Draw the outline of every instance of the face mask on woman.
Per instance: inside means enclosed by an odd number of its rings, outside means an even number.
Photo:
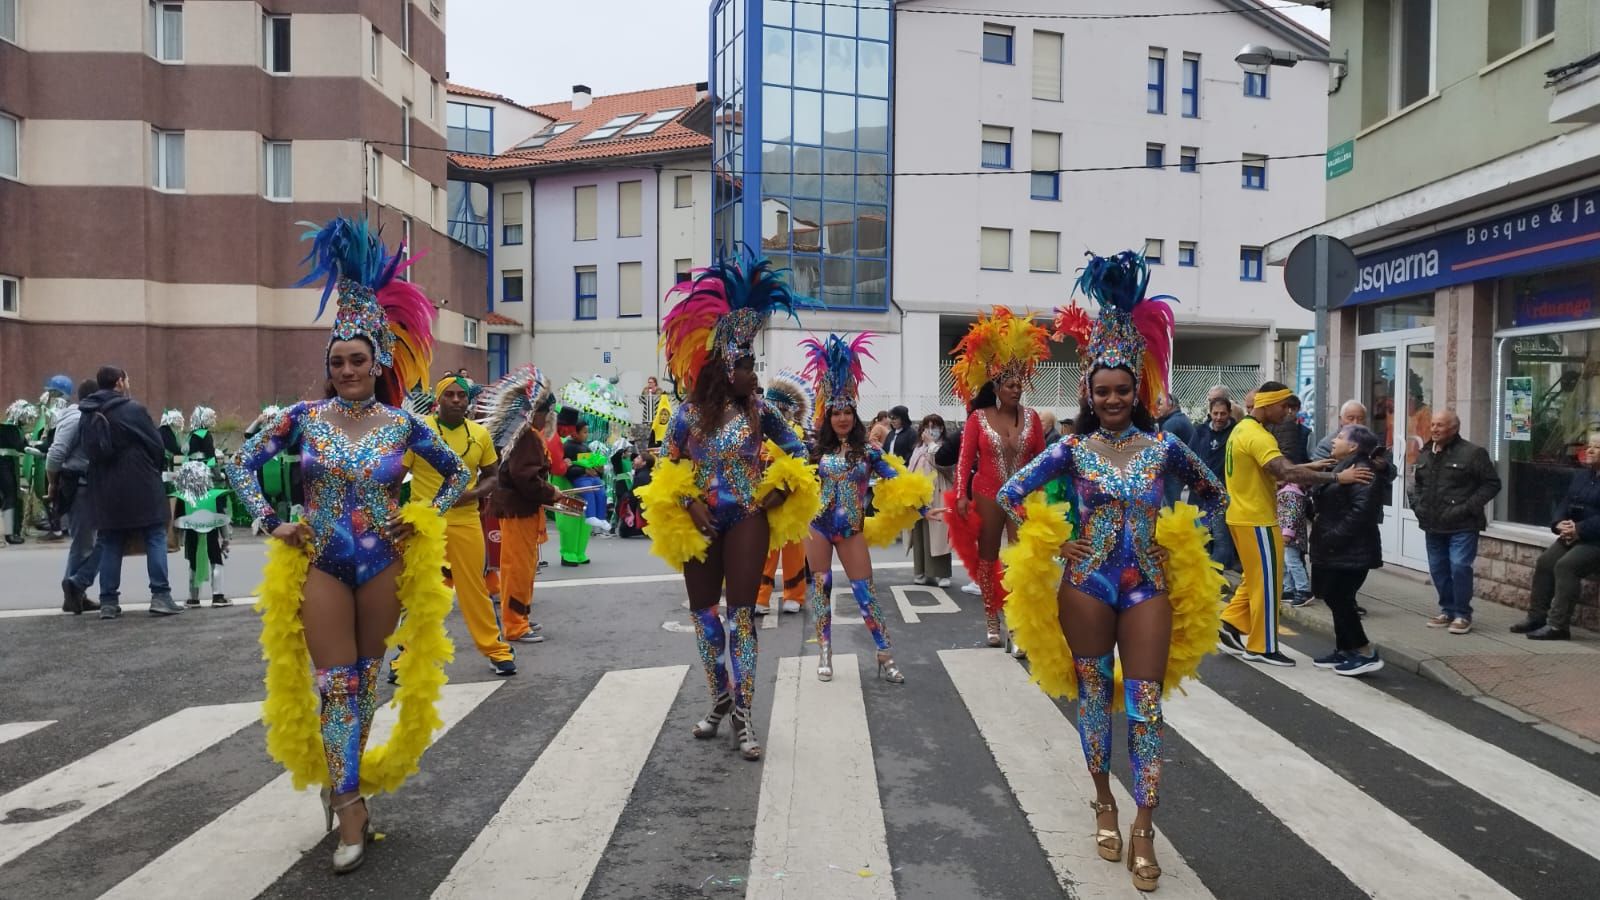
[[[943,430],[936,427],[931,427],[926,430],[926,433],[930,442],[938,441],[942,438]]]

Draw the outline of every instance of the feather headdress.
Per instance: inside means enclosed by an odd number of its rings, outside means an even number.
[[[803,427],[810,424],[816,402],[815,388],[804,375],[789,369],[783,369],[771,377],[765,390],[765,398],[770,405],[777,407],[790,422]]]
[[[867,380],[864,370],[864,360],[874,358],[868,348],[875,335],[870,332],[862,332],[853,340],[848,342],[837,334],[830,334],[825,342],[811,337],[801,343],[809,359],[803,375],[814,384],[817,398],[814,427],[820,430],[830,412],[836,409],[855,408],[861,384]]]
[[[214,427],[216,422],[216,413],[214,409],[202,405],[195,407],[190,416],[189,421],[190,427],[196,431],[207,430]]]
[[[1096,369],[1121,367],[1129,370],[1135,377],[1138,397],[1147,410],[1155,411],[1159,397],[1169,388],[1173,345],[1174,315],[1166,300],[1175,299],[1168,296],[1146,297],[1149,269],[1143,254],[1128,250],[1111,257],[1090,256],[1075,285],[1075,291],[1080,290],[1100,305],[1100,314],[1094,323],[1086,347],[1079,345],[1085,359],[1080,386],[1081,393],[1087,397],[1090,377]]]
[[[302,287],[322,282],[323,291],[316,317],[320,320],[336,288],[339,299],[329,342],[365,337],[372,342],[379,371],[379,400],[391,405],[400,406],[410,394],[426,394],[433,347],[433,304],[415,285],[396,276],[410,265],[403,243],[392,256],[364,218],[355,220],[339,217],[320,227],[308,222],[299,223],[309,228],[302,238],[313,243],[303,262],[309,266],[309,272],[296,286]]]
[[[663,319],[661,343],[667,354],[668,368],[673,380],[687,392],[692,392],[696,379],[712,355],[720,355],[730,371],[740,359],[753,355],[753,340],[774,312],[784,312],[797,321],[796,307],[813,305],[812,301],[792,293],[782,273],[787,270],[775,270],[769,260],[755,260],[746,253],[743,260],[726,260],[692,273],[690,279],[675,286],[667,295],[680,297]]]
[[[553,406],[555,398],[548,382],[541,370],[531,365],[524,365],[509,373],[495,384],[484,389],[476,403],[477,419],[490,433],[496,447],[503,451],[511,446],[528,426],[533,413],[542,409],[546,411]]]
[[[990,314],[981,314],[952,352],[955,358],[952,368],[956,391],[964,403],[970,403],[985,383],[1017,378],[1027,385],[1040,361],[1049,356],[1047,330],[1033,322],[1030,314],[1017,315],[1005,306],[995,306]]]

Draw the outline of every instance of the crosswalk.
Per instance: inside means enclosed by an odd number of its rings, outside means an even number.
[[[447,684],[439,708],[443,726],[414,786],[374,803],[374,820],[396,832],[346,884],[403,897],[743,896],[754,899],[950,896],[1125,898],[1137,896],[1123,868],[1100,860],[1090,839],[1092,794],[1069,709],[1038,692],[1020,662],[988,648],[938,650],[907,664],[908,686],[873,681],[871,652],[837,654],[833,682],[817,681],[815,655],[763,657],[766,757],[759,765],[741,762],[727,740],[695,742],[686,731],[705,703],[699,668],[683,664],[615,669],[593,675],[537,743],[484,746],[482,725],[517,714],[539,694],[492,681]],[[1594,774],[1572,769],[1569,758],[1475,730],[1397,692],[1316,670],[1302,657],[1298,669],[1252,668],[1225,658],[1207,663],[1206,680],[1169,701],[1166,802],[1158,813],[1161,895],[1182,898],[1267,896],[1248,870],[1262,864],[1304,871],[1306,897],[1494,898],[1559,894],[1550,877],[1593,886],[1600,873],[1600,803]],[[0,897],[241,898],[295,895],[325,867],[329,843],[315,796],[261,765],[257,701],[185,707],[83,751],[82,756],[17,785],[5,780],[6,762],[70,721],[0,721]],[[184,826],[153,815],[140,821],[161,833],[150,850],[113,856],[82,882],[42,881],[71,843],[103,817],[128,815],[199,758],[230,782],[226,801]],[[950,798],[907,813],[887,807],[885,777],[900,786],[926,772],[941,742],[908,742],[891,723],[920,702],[950,740],[970,733],[988,752],[959,779],[927,787]],[[714,821],[749,837],[714,851],[719,869],[652,894],[616,886],[641,883],[619,843],[688,842]],[[753,797],[749,807],[702,805],[690,779],[665,819],[638,822],[653,767],[664,764]],[[418,791],[436,797],[440,789],[474,795],[461,840],[429,841],[429,810],[410,808]],[[1007,852],[1038,861],[1037,871],[984,872],[1008,816],[1025,821],[1027,839]],[[1300,859],[1219,861],[1218,847],[1300,847]],[[517,773],[497,781],[443,759],[465,759]],[[1126,825],[1133,807],[1122,768],[1113,783]],[[387,707],[377,717],[378,741],[394,723]],[[935,865],[920,851],[947,838]],[[1348,745],[1347,755],[1329,749],[1329,734]]]

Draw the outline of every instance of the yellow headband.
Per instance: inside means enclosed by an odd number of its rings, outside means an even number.
[[[1268,392],[1258,392],[1255,399],[1254,407],[1258,409],[1287,401],[1292,395],[1292,391],[1287,389]]]
[[[434,388],[434,394],[436,398],[442,395],[445,389],[450,386],[455,385],[460,387],[470,395],[471,391],[471,384],[469,380],[461,376],[452,374],[444,377],[437,382]]]

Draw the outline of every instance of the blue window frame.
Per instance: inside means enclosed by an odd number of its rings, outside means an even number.
[[[1165,145],[1158,143],[1147,143],[1145,164],[1147,168],[1159,169],[1164,167],[1164,155]]]
[[[1242,187],[1247,189],[1266,190],[1266,157],[1246,155],[1242,163]]]
[[[1182,116],[1189,118],[1199,118],[1200,67],[1200,59],[1198,55],[1192,54],[1185,54],[1182,63]]]
[[[1011,157],[1012,147],[1010,129],[996,126],[984,126],[981,150],[981,164],[984,168],[1007,169],[1011,168]]]
[[[1258,247],[1242,247],[1240,251],[1240,281],[1259,282],[1264,280],[1263,269],[1263,250]]]
[[[1009,65],[1014,62],[1014,31],[1011,27],[985,24],[982,39],[982,57],[983,61]]]
[[[1178,265],[1181,267],[1193,267],[1197,265],[1197,245],[1192,242],[1180,242],[1178,253]]]
[[[595,267],[579,267],[575,272],[575,318],[579,320],[593,320],[597,318],[597,272]]]
[[[1166,58],[1165,50],[1151,47],[1147,65],[1147,112],[1154,114],[1165,114],[1165,92]]]
[[[1046,172],[1035,171],[1031,175],[1031,198],[1037,200],[1060,200],[1059,183],[1059,173],[1054,171]]]
[[[521,302],[524,298],[524,277],[521,270],[509,271],[502,272],[502,302]]]
[[[496,381],[506,376],[509,371],[509,335],[505,334],[490,333],[487,337],[487,351],[489,378],[491,382]]]
[[[1190,173],[1197,173],[1198,169],[1198,148],[1188,147],[1182,147],[1180,153],[1180,161],[1179,168],[1181,172]]]
[[[1264,99],[1268,97],[1268,73],[1264,72],[1259,73],[1245,72],[1243,87],[1244,96]]]

